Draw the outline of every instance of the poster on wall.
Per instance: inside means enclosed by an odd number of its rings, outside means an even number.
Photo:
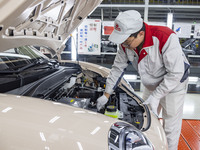
[[[174,32],[179,36],[177,37],[184,38],[190,38],[191,36],[191,24],[186,24],[174,23]]]
[[[100,55],[100,47],[101,29],[101,20],[97,19],[85,19],[82,23],[78,28],[78,54],[96,55]]]
[[[194,38],[199,38],[200,40],[200,24],[196,24],[194,30]]]
[[[103,22],[102,23],[102,35],[109,35],[113,32],[114,28],[114,21],[105,21]]]

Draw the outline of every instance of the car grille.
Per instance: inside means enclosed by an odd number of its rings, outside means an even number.
[[[111,128],[110,132],[109,145],[113,145],[117,147],[118,149],[119,147],[119,134],[116,130],[112,129]],[[110,149],[110,150],[114,150],[111,146]]]

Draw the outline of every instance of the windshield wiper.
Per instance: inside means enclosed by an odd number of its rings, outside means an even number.
[[[39,59],[40,60],[35,60],[35,61],[27,65],[16,70],[4,70],[0,71],[0,74],[6,74],[19,73],[27,69],[40,64],[48,63],[48,61],[47,60],[43,60]]]

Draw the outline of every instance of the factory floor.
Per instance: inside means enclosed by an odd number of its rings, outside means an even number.
[[[180,137],[179,141],[178,150],[200,150],[200,94],[193,94],[187,93],[189,94],[186,94],[184,105],[183,114],[182,128]],[[142,96],[142,93],[140,92],[136,92],[138,95]],[[159,118],[162,118],[162,116],[159,116]]]
[[[200,148],[200,122],[199,120],[195,120],[183,119],[182,123],[182,127],[181,134],[179,140],[178,150],[199,150]]]
[[[200,94],[186,94],[186,96],[184,104],[183,117],[181,135],[179,141],[179,143],[178,150],[200,150]]]

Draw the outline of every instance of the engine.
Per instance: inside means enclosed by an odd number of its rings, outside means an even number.
[[[71,105],[77,107],[86,109],[97,112],[96,104],[98,97],[100,97],[103,93],[105,89],[106,80],[107,79],[102,77],[98,74],[91,71],[82,71],[81,73],[73,75],[67,83],[66,83],[58,90],[52,95],[48,98],[51,99],[51,100]],[[104,114],[109,111],[113,112],[117,110],[119,114],[117,118],[123,120],[132,124],[139,129],[142,127],[144,121],[143,118],[144,108],[138,104],[136,100],[130,96],[120,88],[118,87],[110,97],[109,100],[104,109],[103,109],[99,112]],[[116,109],[108,109],[111,107]]]

